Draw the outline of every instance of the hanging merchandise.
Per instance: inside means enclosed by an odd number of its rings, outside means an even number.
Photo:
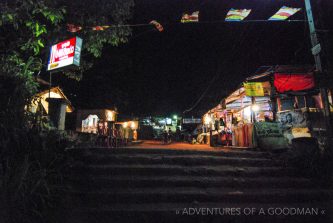
[[[184,13],[181,19],[181,23],[197,22],[200,20],[198,20],[199,16],[199,11],[196,11],[191,14]]]
[[[241,21],[243,20],[250,14],[251,10],[252,9],[233,9],[233,8],[229,10],[226,16],[225,21]]]
[[[162,32],[164,29],[162,25],[158,22],[155,20],[153,20],[149,23],[153,25],[154,25],[159,32]]]
[[[288,18],[296,13],[302,9],[300,8],[294,8],[283,6],[282,8],[271,17],[270,16],[269,20],[273,20],[278,21],[287,20]]]

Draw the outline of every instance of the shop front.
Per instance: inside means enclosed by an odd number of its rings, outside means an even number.
[[[313,67],[309,66],[275,66],[273,67],[268,67],[265,71],[248,78],[240,85],[240,87],[225,98],[215,107],[206,113],[203,117],[203,124],[208,130],[209,139],[213,140],[212,145],[220,145],[250,148],[259,147],[273,149],[279,149],[291,147],[292,139],[302,137],[315,137],[319,138],[322,134],[324,123],[324,119],[322,115],[322,106],[320,93],[316,87],[314,80]]]

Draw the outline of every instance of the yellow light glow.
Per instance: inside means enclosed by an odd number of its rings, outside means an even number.
[[[112,111],[108,110],[106,113],[106,117],[107,121],[115,121],[115,113]]]
[[[251,107],[250,106],[245,108],[244,109],[244,116],[249,117],[251,116],[252,110],[251,112]]]
[[[258,112],[260,108],[259,105],[255,104],[252,106],[252,111],[257,112]]]
[[[123,125],[124,128],[127,128],[128,124],[127,122],[124,122]]]
[[[208,115],[205,115],[204,118],[204,124],[208,125],[209,124],[212,122],[212,118]]]
[[[136,129],[135,121],[134,123],[132,120],[131,125],[131,129]]]

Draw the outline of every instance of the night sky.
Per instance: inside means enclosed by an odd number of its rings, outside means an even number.
[[[251,75],[261,66],[283,64],[314,64],[310,50],[311,46],[306,22],[284,23],[269,22],[247,23],[217,23],[212,21],[223,20],[229,8],[247,8],[253,10],[246,20],[266,19],[273,15],[281,6],[300,7],[304,8],[304,0],[232,0],[227,1],[217,0],[203,0],[199,1],[189,0],[141,0],[136,2],[132,24],[147,23],[154,19],[160,22],[164,27],[164,32],[159,32],[149,27],[135,27],[128,43],[118,47],[105,47],[102,57],[95,60],[95,66],[86,73],[80,82],[71,81],[65,78],[57,81],[62,86],[76,108],[104,108],[116,106],[120,113],[137,116],[150,115],[168,115],[176,113],[180,114],[194,104],[207,88],[213,77],[215,78],[203,100],[193,109],[192,114],[199,114],[214,106],[225,96],[237,87],[245,77]],[[324,2],[325,9],[318,10],[314,3],[318,1],[312,1],[315,12],[315,19],[321,18],[322,22],[316,25],[321,29],[332,29],[332,20],[328,5],[330,1]],[[191,12],[200,10],[199,21],[208,23],[190,24],[183,24],[179,22],[183,12]],[[304,9],[290,19],[305,19]],[[326,38],[333,36],[329,33],[322,36]]]

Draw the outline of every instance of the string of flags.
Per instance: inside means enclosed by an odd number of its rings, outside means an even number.
[[[226,16],[225,21],[241,21],[243,20],[250,14],[251,10],[252,9],[233,9],[233,8],[229,10]]]
[[[197,22],[199,21],[199,11],[196,11],[191,14],[184,13],[181,19],[181,23]]]
[[[245,20],[249,16],[252,11],[251,9],[235,9],[231,8],[228,12],[225,18],[225,22],[240,22]],[[301,8],[295,8],[283,6],[273,15],[266,21],[284,21],[286,20],[301,10]],[[120,25],[105,25],[101,26],[85,27],[85,29],[89,29],[95,31],[103,31],[113,27],[134,26],[154,26],[160,33],[164,30],[163,26],[156,20],[153,20],[146,24]],[[195,11],[190,14],[184,13],[181,18],[180,23],[199,23],[199,11]],[[67,30],[70,32],[75,33],[83,30],[83,27],[78,25],[72,24],[67,24]]]
[[[288,19],[288,18],[296,13],[302,9],[300,8],[294,8],[283,6],[282,8],[271,17],[270,16],[269,20],[284,20]]]
[[[158,22],[155,20],[153,20],[149,23],[153,25],[154,25],[156,29],[160,32],[162,32],[164,29],[162,25]]]

